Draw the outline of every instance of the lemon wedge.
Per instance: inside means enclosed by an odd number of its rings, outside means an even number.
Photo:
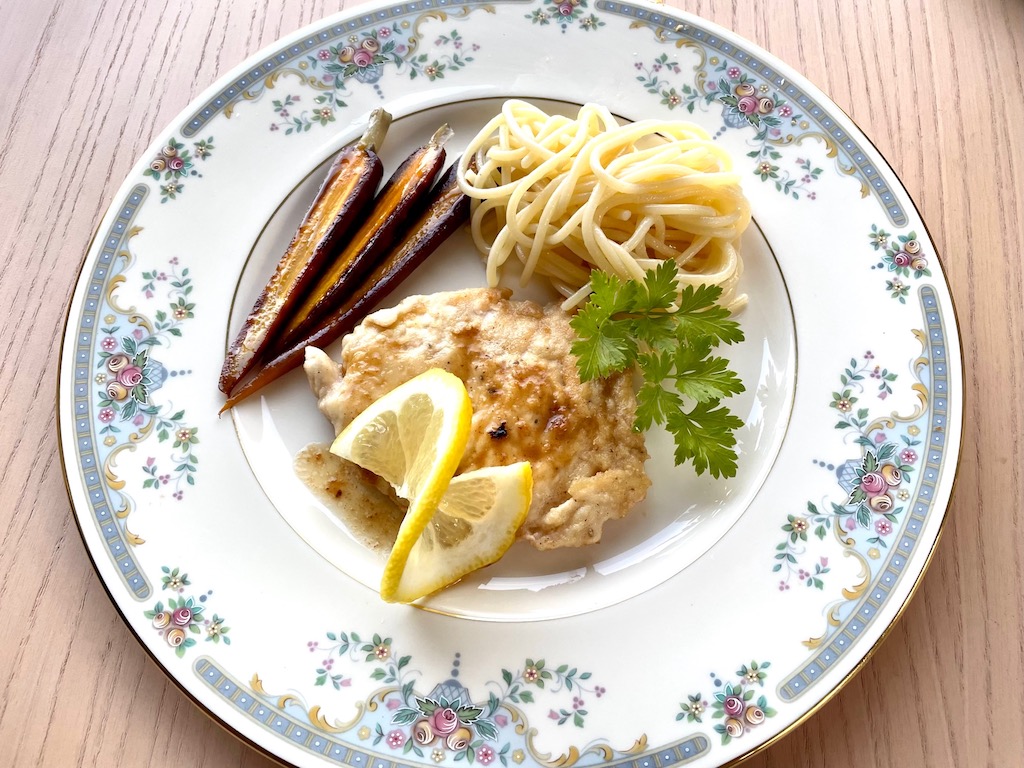
[[[429,514],[424,510],[425,522],[422,526],[407,515],[385,568],[381,586],[381,596],[387,601],[410,602],[450,585],[467,574],[498,560],[514,543],[517,531],[527,516],[532,498],[532,475],[530,462],[520,462],[511,465],[478,469],[454,477],[436,510]],[[419,532],[414,539],[403,537],[406,525]]]
[[[391,484],[399,496],[410,502],[406,523],[437,507],[462,458],[468,439],[472,409],[464,384],[457,376],[439,369],[430,369],[394,389],[374,402],[343,429],[331,446],[331,452],[377,474]]]
[[[455,582],[467,573],[497,560],[513,544],[517,530],[525,518],[532,500],[532,475],[529,461],[502,467],[488,467],[453,477],[463,455],[468,439],[472,410],[465,386],[458,376],[433,368],[380,397],[343,429],[330,448],[331,452],[377,474],[391,484],[398,495],[410,504],[384,569],[380,593],[388,602],[411,602]]]

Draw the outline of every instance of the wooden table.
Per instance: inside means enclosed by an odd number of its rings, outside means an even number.
[[[969,391],[964,453],[950,519],[929,572],[901,621],[859,674],[809,722],[747,763],[751,766],[1014,766],[1024,760],[1024,597],[1024,439],[1024,294],[1024,7],[1019,0],[867,0],[858,3],[817,0],[675,0],[678,6],[733,29],[802,71],[852,116],[901,175],[937,242],[960,311]],[[118,617],[90,564],[71,514],[57,452],[53,392],[63,317],[90,235],[121,180],[158,131],[201,90],[251,53],[288,32],[346,6],[345,0],[123,0],[0,0],[0,253],[0,305],[4,306],[0,376],[0,537],[0,599],[4,628],[0,642],[0,764],[22,766],[268,766],[271,761],[235,740],[188,700],[148,658]]]

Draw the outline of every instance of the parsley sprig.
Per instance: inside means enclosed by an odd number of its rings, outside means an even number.
[[[704,285],[677,290],[677,265],[668,259],[646,273],[644,281],[626,280],[596,269],[591,275],[592,295],[570,323],[578,336],[571,347],[583,382],[637,366],[644,380],[637,394],[636,430],[645,431],[655,424],[663,425],[674,436],[676,465],[691,461],[698,475],[708,470],[713,477],[733,477],[737,472],[736,432],[744,423],[720,403],[721,399],[745,391],[742,383],[725,358],[711,354],[720,343],[732,344],[743,340],[743,333],[726,308],[715,303],[721,294],[721,287]]]

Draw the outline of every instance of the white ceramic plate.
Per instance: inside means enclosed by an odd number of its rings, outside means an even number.
[[[86,546],[119,611],[150,653],[198,704],[250,743],[294,765],[388,766],[468,763],[544,765],[721,766],[793,728],[842,684],[886,633],[924,571],[942,525],[960,450],[963,386],[959,341],[950,295],[924,226],[893,172],[846,116],[803,77],[732,33],[662,7],[583,0],[484,3],[425,0],[398,5],[375,3],[315,24],[256,55],[204,94],[164,132],[121,187],[98,229],[70,307],[60,369],[59,426],[69,491]],[[626,118],[671,117],[698,121],[733,154],[757,221],[744,238],[747,340],[730,354],[748,389],[732,405],[745,419],[738,477],[719,482],[673,466],[667,436],[649,433],[651,491],[647,501],[591,548],[542,555],[519,544],[501,561],[415,608],[382,604],[375,592],[382,563],[293,477],[290,458],[305,444],[332,437],[299,372],[220,419],[217,378],[226,345],[315,193],[324,162],[359,133],[369,110],[382,104],[397,117],[384,146],[386,173],[445,120],[456,128],[450,157],[509,96],[532,99],[555,111],[598,100]],[[412,294],[484,284],[483,267],[460,232],[384,303]]]

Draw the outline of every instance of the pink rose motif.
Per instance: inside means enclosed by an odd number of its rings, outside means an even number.
[[[180,171],[184,166],[184,160],[180,157],[173,157],[168,160],[167,163],[168,168],[172,171]]]
[[[726,715],[733,717],[740,715],[745,708],[744,703],[741,697],[734,695],[726,697],[723,703],[723,708]]]
[[[117,372],[116,376],[119,383],[126,387],[131,388],[136,386],[142,382],[143,376],[142,370],[135,365],[129,365]]]
[[[192,620],[192,610],[186,607],[179,607],[172,612],[172,619],[173,623],[178,626],[188,626]]]
[[[459,725],[459,720],[455,711],[450,708],[439,708],[434,711],[430,718],[430,723],[435,732],[443,736],[452,733]]]
[[[876,472],[869,472],[862,477],[860,485],[863,491],[869,496],[874,496],[882,493],[887,490],[888,486],[882,475]]]
[[[558,8],[560,14],[564,16],[570,16],[573,11],[573,7],[569,2],[565,2],[560,4]]]
[[[737,109],[742,113],[746,115],[754,114],[758,109],[758,98],[751,96],[746,96],[739,99],[737,103]]]
[[[352,59],[353,63],[360,68],[365,68],[373,63],[373,54],[362,48],[361,48],[355,52]]]
[[[893,262],[899,267],[906,267],[910,265],[912,256],[904,251],[898,251],[893,257]]]

